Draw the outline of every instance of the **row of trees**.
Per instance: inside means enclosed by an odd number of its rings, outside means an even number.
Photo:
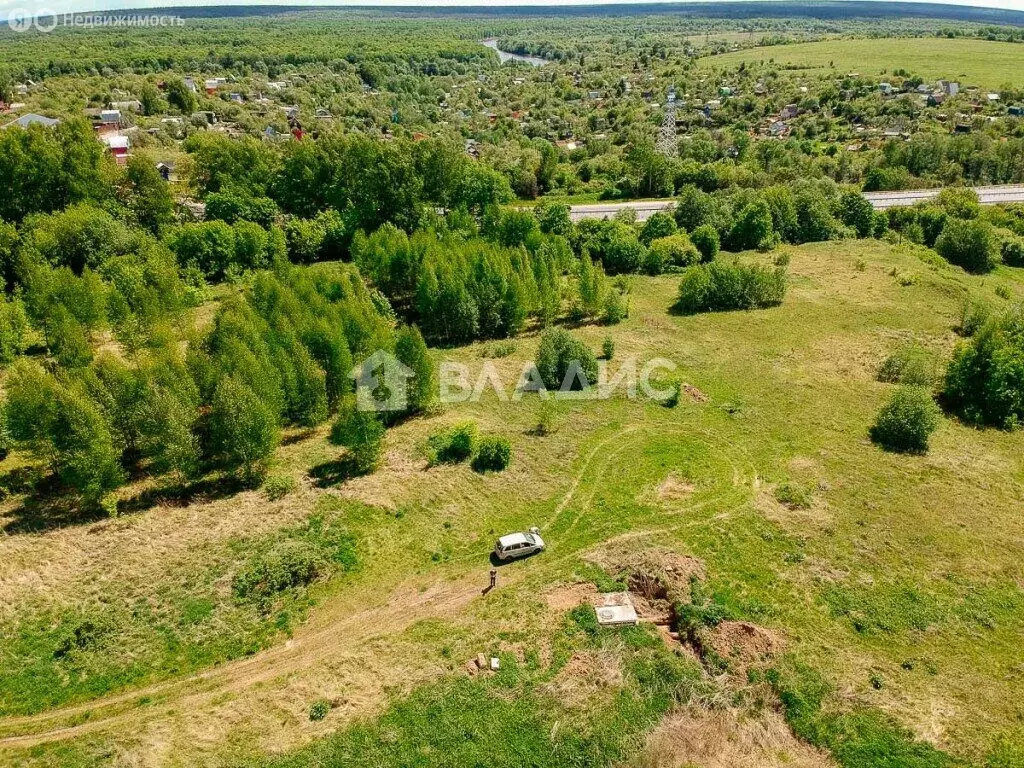
[[[382,141],[362,134],[327,133],[315,141],[291,142],[280,149],[250,138],[234,139],[215,133],[199,133],[189,137],[184,146],[191,156],[191,182],[201,197],[228,192],[242,198],[272,198],[284,212],[311,219],[329,208],[347,215],[353,228],[372,231],[388,221],[410,232],[419,224],[422,216],[436,208],[466,210],[479,213],[488,205],[505,202],[513,197],[507,177],[467,156],[461,145],[441,140],[410,142],[404,140]]]
[[[380,349],[393,351],[416,375],[407,413],[428,407],[433,373],[423,340],[415,328],[393,328],[393,320],[368,291],[354,269],[340,266],[329,268],[281,268],[259,273],[246,291],[223,302],[208,333],[193,339],[184,353],[173,335],[127,359],[106,351],[84,365],[61,365],[48,369],[28,359],[17,360],[7,380],[3,422],[11,442],[49,465],[64,484],[78,492],[87,504],[112,503],[108,494],[124,482],[130,469],[137,466],[181,484],[213,468],[249,479],[259,476],[277,446],[282,426],[316,426],[340,409],[352,408],[352,362]]]
[[[451,233],[441,236],[431,231],[417,231],[410,237],[389,223],[370,235],[357,234],[352,246],[353,259],[363,274],[377,286],[407,319],[416,321],[428,339],[438,344],[458,344],[481,338],[504,338],[518,333],[530,317],[549,323],[559,314],[562,300],[562,274],[571,258],[567,244],[556,236],[531,239],[532,251],[523,246],[507,247],[476,237],[466,237]]]

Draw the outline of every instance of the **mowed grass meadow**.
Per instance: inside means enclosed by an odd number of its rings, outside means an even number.
[[[699,61],[700,66],[727,70],[748,63],[773,61],[780,66],[821,71],[832,70],[839,76],[854,72],[867,76],[876,76],[902,69],[931,81],[941,78],[959,81],[962,86],[973,85],[996,90],[1004,85],[1018,88],[1024,85],[1024,46],[1012,43],[978,40],[922,37],[914,38],[840,39],[779,46],[754,47],[704,58]]]
[[[666,357],[706,399],[684,395],[674,409],[641,398],[559,402],[550,435],[535,434],[542,406],[535,396],[504,403],[491,393],[389,430],[385,466],[370,476],[335,483],[331,470],[340,455],[320,431],[291,435],[272,472],[293,476],[298,487],[278,501],[253,490],[179,506],[160,504],[116,519],[0,536],[0,631],[6,656],[0,678],[0,737],[29,736],[18,743],[0,741],[0,762],[12,765],[134,764],[144,753],[178,765],[260,763],[271,752],[286,766],[487,763],[545,765],[621,763],[656,765],[647,735],[674,708],[696,722],[739,707],[778,717],[757,680],[717,681],[643,631],[605,634],[545,598],[554,587],[589,580],[610,588],[599,564],[618,553],[662,548],[700,559],[715,603],[778,636],[785,664],[829,683],[822,711],[887,717],[921,742],[951,755],[915,765],[1019,765],[1024,734],[1020,646],[1024,628],[1024,570],[1020,529],[1024,491],[1023,436],[943,421],[926,456],[885,454],[868,440],[868,428],[892,386],[875,381],[878,366],[896,347],[913,340],[945,357],[953,349],[963,301],[979,294],[998,306],[1024,294],[1019,274],[1004,268],[987,277],[970,276],[920,249],[865,240],[789,247],[789,293],[778,309],[681,317],[670,314],[678,278],[634,278],[629,319],[616,327],[586,326],[574,331],[596,351],[607,334],[615,341],[614,360]],[[310,527],[352,536],[357,564],[259,610],[231,598],[231,578],[270,539],[309,536]],[[429,434],[466,420],[513,443],[513,463],[504,473],[480,475],[466,465],[427,467],[423,449]],[[540,556],[500,567],[498,589],[484,596],[495,535],[538,524],[550,548]],[[490,360],[510,384],[536,349],[536,333],[506,346],[484,343],[436,353],[477,367]],[[55,657],[56,615],[110,616],[87,646]],[[504,670],[492,678],[465,678],[464,667],[479,653],[500,655]],[[586,684],[568,685],[562,672],[582,667]],[[781,485],[799,489],[799,503],[780,503]],[[311,704],[330,702],[326,718],[310,720]],[[91,698],[140,686],[138,693],[90,702]],[[45,735],[65,725],[75,729],[58,743]],[[749,764],[786,764],[751,752]],[[799,765],[833,765],[816,752]],[[201,677],[186,676],[228,659]],[[790,736],[787,755],[802,755]],[[7,524],[18,501],[7,501]]]

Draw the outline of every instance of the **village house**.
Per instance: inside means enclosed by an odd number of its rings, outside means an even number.
[[[58,124],[60,120],[33,113],[29,113],[20,117],[13,121],[2,126],[4,129],[15,126],[26,128],[32,125],[41,125],[45,127],[52,127]]]
[[[155,166],[157,170],[165,181],[170,182],[176,180],[176,164],[172,161],[158,161]]]
[[[109,134],[102,137],[103,142],[119,164],[123,164],[127,160],[130,150],[130,140],[128,136],[117,134]]]
[[[101,127],[120,127],[122,120],[122,116],[120,110],[116,109],[105,109],[100,111],[99,116],[99,123]]]

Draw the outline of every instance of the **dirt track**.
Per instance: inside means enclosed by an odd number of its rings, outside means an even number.
[[[131,721],[133,731],[144,721],[150,721],[172,712],[196,711],[218,697],[266,682],[311,665],[358,649],[374,638],[398,633],[420,619],[452,614],[481,595],[479,578],[437,584],[423,591],[412,588],[402,588],[393,593],[384,605],[339,618],[323,618],[297,632],[294,638],[283,644],[254,655],[189,677],[168,681],[79,705],[52,710],[38,715],[6,719],[0,725],[0,747],[28,747],[47,742],[84,735]],[[87,714],[86,722],[74,723]]]
[[[341,605],[328,606],[296,631],[294,639],[251,656],[182,678],[170,680],[80,704],[0,721],[0,751],[15,750],[116,729],[135,734],[160,730],[161,722],[190,717],[220,737],[224,733],[211,722],[218,719],[211,709],[219,710],[233,697],[321,665],[348,664],[348,668],[368,671],[366,688],[384,689],[388,684],[385,662],[372,656],[375,640],[393,638],[421,619],[450,617],[466,608],[473,600],[480,597],[484,570],[452,580],[437,582],[425,588],[411,581],[394,591],[383,603],[351,614]],[[551,525],[565,516],[587,474],[596,465],[597,477],[603,475],[611,461],[634,439],[645,436],[638,424],[623,428],[601,441],[589,452],[546,524]],[[272,707],[273,692],[259,695],[249,710],[262,713]],[[525,573],[514,568],[502,574],[503,587],[520,581]],[[757,481],[734,464],[734,484]],[[550,563],[576,555],[573,551],[551,553]],[[583,510],[577,508],[567,521],[569,529],[575,526]],[[653,529],[628,533],[629,538],[654,533]],[[693,524],[684,522],[656,530],[667,531]],[[583,502],[584,508],[592,502],[592,493]]]

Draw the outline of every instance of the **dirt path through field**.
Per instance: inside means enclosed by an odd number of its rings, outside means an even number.
[[[164,682],[67,708],[58,709],[32,716],[7,719],[0,724],[0,747],[29,747],[42,743],[79,736],[131,722],[134,731],[144,722],[177,712],[196,711],[218,698],[285,676],[292,672],[360,650],[376,639],[399,633],[421,619],[450,615],[459,611],[481,594],[481,577],[438,583],[422,590],[411,584],[395,591],[384,604],[354,614],[321,616],[299,629],[291,640],[244,659],[228,663],[186,678]]]
[[[162,682],[80,704],[31,715],[0,720],[0,751],[23,749],[51,742],[116,730],[142,737],[147,755],[142,765],[161,765],[159,743],[181,738],[179,732],[207,731],[211,750],[223,735],[223,726],[249,718],[282,714],[282,699],[295,700],[298,706],[308,706],[309,699],[299,695],[281,697],[281,689],[294,685],[309,693],[311,670],[322,670],[346,681],[349,714],[359,714],[382,699],[386,690],[398,683],[410,683],[416,672],[389,666],[387,645],[418,620],[456,616],[480,597],[488,566],[484,560],[479,568],[447,580],[428,582],[421,576],[408,580],[379,603],[360,608],[357,595],[334,600],[296,629],[294,638],[256,654],[186,677]],[[550,526],[569,513],[570,506],[590,506],[592,493],[575,505],[576,495],[589,472],[599,481],[617,454],[643,434],[636,425],[619,429],[598,443],[583,459],[570,484],[546,524]],[[502,576],[502,587],[514,586],[527,575],[524,569],[505,569]],[[552,552],[548,566],[575,555],[575,551]],[[571,529],[585,509],[575,509],[568,523]],[[647,531],[669,530],[680,525],[669,525]],[[173,745],[166,744],[167,752],[174,753]]]

